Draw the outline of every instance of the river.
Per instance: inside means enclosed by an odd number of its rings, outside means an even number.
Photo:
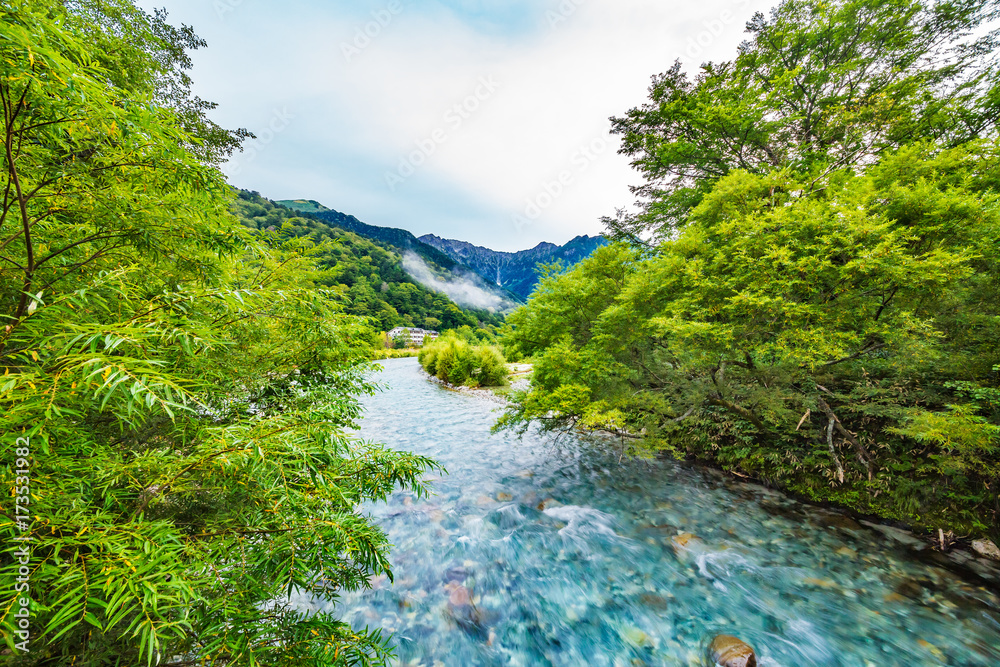
[[[848,518],[706,470],[666,460],[624,460],[605,442],[572,436],[490,435],[498,405],[479,396],[448,390],[428,380],[413,358],[388,361],[379,379],[389,389],[367,399],[361,436],[436,458],[449,472],[433,479],[435,495],[422,501],[403,491],[367,509],[391,538],[395,584],[376,579],[372,590],[343,596],[335,612],[357,628],[380,627],[392,635],[401,666],[707,666],[706,646],[716,634],[734,634],[755,647],[761,666],[1000,665],[1000,601],[994,582],[964,574],[944,555],[915,551],[907,533],[858,525]],[[990,578],[995,572],[979,561],[964,563]],[[301,600],[303,608],[322,609],[318,602]]]

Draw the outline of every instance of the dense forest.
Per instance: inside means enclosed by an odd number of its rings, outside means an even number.
[[[995,15],[996,3],[857,0],[823,3],[786,0],[769,16],[758,15],[748,27],[750,38],[732,61],[706,64],[692,79],[678,65],[653,79],[648,102],[611,121],[641,176],[639,212],[605,221],[619,244],[601,249],[574,269],[545,277],[525,308],[511,315],[507,350],[536,360],[533,385],[504,416],[501,426],[523,429],[535,421],[551,428],[584,427],[610,431],[636,453],[662,452],[704,461],[807,497],[960,537],[1000,533],[1000,145],[996,139],[1000,98],[996,62],[997,34],[982,28]]]
[[[368,317],[379,330],[386,331],[398,326],[413,326],[436,330],[448,330],[462,327],[481,328],[494,334],[503,323],[503,315],[485,310],[471,309],[458,306],[445,295],[428,289],[411,278],[403,268],[399,248],[366,238],[321,219],[274,203],[255,193],[240,190],[233,208],[244,226],[266,233],[273,232],[278,239],[306,239],[315,247],[309,252],[319,266],[326,270],[316,282],[330,291],[348,314]],[[455,264],[448,259],[450,266],[427,265],[443,274]]]

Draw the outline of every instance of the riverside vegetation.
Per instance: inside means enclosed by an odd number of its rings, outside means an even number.
[[[361,413],[357,397],[375,390],[367,372],[374,332],[363,318],[345,314],[343,292],[332,283],[326,257],[315,258],[314,243],[295,234],[251,232],[232,215],[233,193],[216,166],[248,133],[226,131],[205,118],[212,105],[190,95],[189,50],[204,45],[188,27],[171,27],[163,13],[146,14],[127,0],[52,2],[13,0],[0,5],[0,96],[3,112],[0,193],[0,425],[4,498],[0,515],[0,616],[6,665],[302,665],[383,664],[389,651],[379,631],[356,631],[332,614],[303,614],[288,602],[293,590],[331,599],[390,571],[387,538],[359,509],[363,501],[381,499],[402,486],[423,493],[422,476],[434,463],[347,435]],[[35,520],[30,526],[15,522],[15,439],[30,442],[30,478],[17,480],[17,501]],[[15,599],[30,596],[30,652],[11,654],[18,639]],[[15,591],[17,537],[31,536],[30,589]]]
[[[434,341],[426,344],[421,349],[418,357],[421,365],[429,374],[443,381],[456,386],[483,387],[496,387],[505,384],[508,373],[504,356],[497,347],[488,343],[478,341],[467,331],[465,339],[455,332],[449,332]]]
[[[996,123],[1000,106],[996,61],[997,34],[981,28],[996,12],[996,3],[847,0],[826,3],[786,0],[768,17],[759,14],[748,26],[750,37],[732,61],[705,65],[692,80],[677,66],[653,79],[649,102],[612,121],[626,153],[644,177],[639,213],[605,221],[617,240],[570,271],[547,275],[525,307],[511,316],[506,348],[535,359],[534,381],[498,425],[522,429],[536,421],[548,428],[587,427],[616,433],[637,452],[661,451],[712,463],[810,498],[932,529],[997,538],[1000,522],[1000,155]]]

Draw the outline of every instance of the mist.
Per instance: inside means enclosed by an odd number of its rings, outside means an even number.
[[[517,307],[517,303],[485,288],[483,280],[477,275],[473,276],[453,274],[447,279],[437,276],[422,258],[412,251],[407,251],[403,257],[403,268],[411,277],[429,289],[444,294],[456,303],[462,306],[493,311],[507,311]]]

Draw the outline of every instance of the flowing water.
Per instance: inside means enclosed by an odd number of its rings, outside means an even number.
[[[1000,602],[992,569],[975,559],[964,563],[987,577],[961,576],[953,561],[927,551],[918,553],[906,532],[860,526],[844,516],[803,504],[757,486],[735,482],[713,472],[668,461],[623,461],[609,444],[575,437],[490,435],[497,405],[479,396],[448,390],[428,380],[413,359],[387,361],[380,379],[390,389],[367,400],[361,436],[436,458],[449,472],[433,481],[436,495],[422,501],[402,492],[368,510],[391,538],[395,583],[376,579],[372,590],[343,597],[335,611],[356,628],[379,627],[392,634],[400,666],[553,665],[563,666],[708,665],[706,646],[716,634],[734,634],[755,647],[761,666],[1000,665]],[[318,604],[304,599],[303,606],[316,609]]]

